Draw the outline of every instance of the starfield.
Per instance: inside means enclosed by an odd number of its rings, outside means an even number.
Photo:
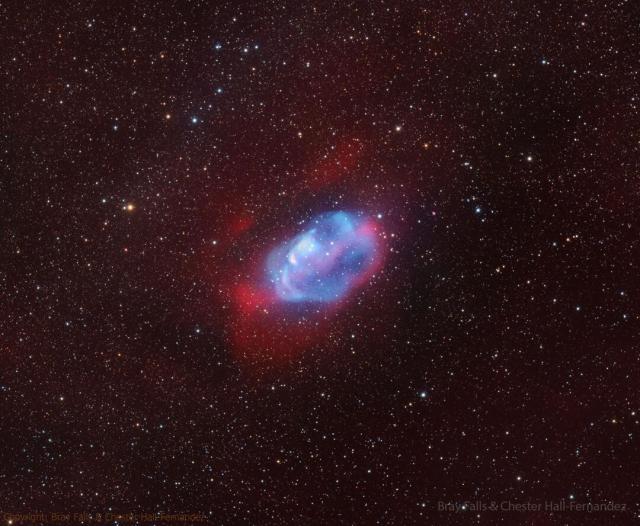
[[[37,524],[392,525],[628,525],[640,521],[640,8],[635,1],[197,1],[9,1],[0,4],[0,526]]]

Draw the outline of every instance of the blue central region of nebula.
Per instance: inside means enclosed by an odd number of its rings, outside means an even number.
[[[377,237],[371,221],[359,215],[343,211],[322,214],[311,221],[308,228],[273,251],[268,258],[267,269],[276,294],[280,300],[288,302],[331,302],[339,300],[346,296],[353,287],[363,281],[375,266],[378,249]]]

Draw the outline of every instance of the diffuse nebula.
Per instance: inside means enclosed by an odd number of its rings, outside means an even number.
[[[278,363],[314,344],[323,342],[338,313],[352,294],[362,286],[379,270],[384,252],[378,222],[361,212],[333,211],[319,215],[305,224],[297,234],[280,242],[265,257],[255,259],[260,265],[255,271],[252,278],[237,284],[234,296],[236,309],[233,336],[238,356],[255,363]]]
[[[376,233],[370,221],[362,216],[343,211],[325,213],[315,218],[307,229],[273,251],[268,258],[267,268],[277,299],[287,302],[331,302],[339,300],[346,296],[352,288],[362,282],[369,274],[376,262],[378,246]]]

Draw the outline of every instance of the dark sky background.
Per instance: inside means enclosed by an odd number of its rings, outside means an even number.
[[[639,520],[640,458],[639,258],[640,254],[640,12],[634,1],[463,2],[434,2],[3,2],[0,6],[0,129],[0,512],[204,512],[210,524],[574,524],[623,525]],[[381,269],[343,304],[306,315],[268,312],[249,291],[260,281],[269,249],[318,213],[357,208],[377,220],[385,255]],[[613,500],[628,507],[621,513],[438,511],[438,503],[495,502],[540,503],[564,499],[583,504]]]

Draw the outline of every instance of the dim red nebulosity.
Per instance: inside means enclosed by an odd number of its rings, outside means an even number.
[[[356,237],[374,240],[375,248],[365,268],[350,283],[348,293],[328,302],[311,301],[289,302],[279,297],[268,269],[268,257],[303,227],[284,223],[290,219],[274,217],[273,213],[261,215],[235,214],[228,218],[225,230],[227,238],[226,243],[237,249],[227,256],[222,267],[216,267],[216,279],[211,274],[208,279],[220,280],[211,303],[228,302],[229,306],[225,326],[234,356],[240,365],[258,373],[271,368],[285,368],[310,348],[317,346],[330,353],[342,331],[340,319],[350,307],[356,297],[362,296],[365,302],[370,288],[375,287],[376,276],[383,269],[387,248],[384,222],[374,219],[373,210],[361,214],[366,218],[355,232]],[[312,195],[321,187],[326,189],[349,178],[350,170],[356,169],[357,159],[364,151],[364,146],[358,141],[345,140],[336,152],[313,163],[306,171],[310,175],[304,178],[296,194],[302,198],[307,194]],[[270,231],[269,242],[260,241],[265,230]],[[208,268],[205,260],[203,268]]]

